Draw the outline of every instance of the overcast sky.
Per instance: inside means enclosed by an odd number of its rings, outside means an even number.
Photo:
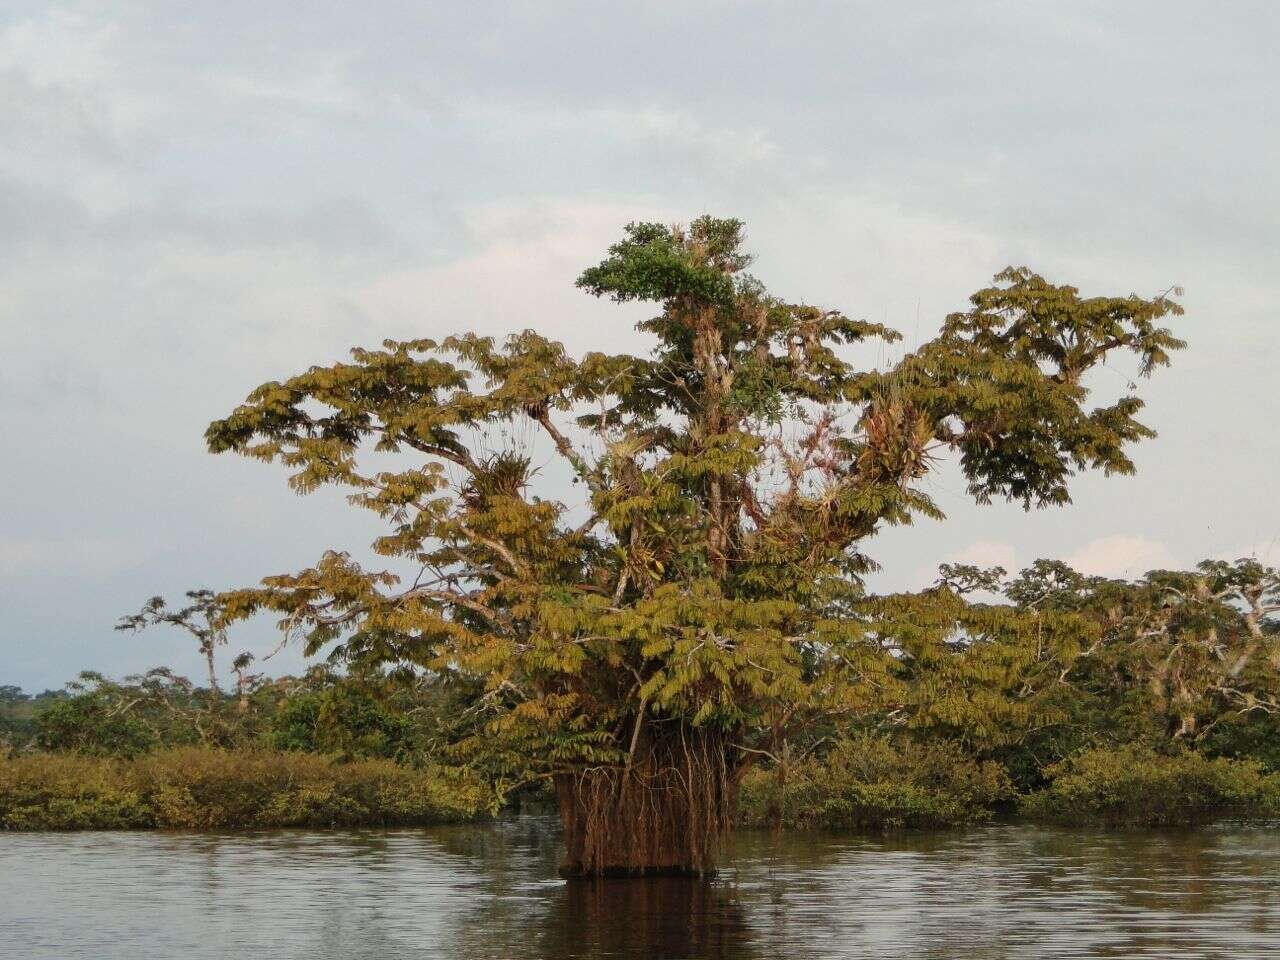
[[[1136,478],[1081,477],[1070,508],[1038,513],[968,504],[959,481],[945,474],[927,485],[951,518],[888,533],[872,546],[883,588],[924,586],[942,558],[1017,566],[1049,554],[1110,576],[1246,553],[1280,563],[1280,511],[1276,510],[1280,183],[1280,9],[1272,2],[695,2],[401,2],[7,3],[0,14],[0,579],[0,681],[41,690],[90,667],[117,675],[163,663],[199,676],[194,649],[175,633],[114,634],[113,621],[153,594],[240,585],[311,563],[326,546],[363,550],[376,529],[330,494],[299,499],[286,490],[280,468],[204,452],[202,430],[259,383],[342,357],[351,345],[469,330],[498,334],[532,326],[578,350],[636,347],[635,311],[592,300],[571,285],[632,219],[686,220],[705,212],[745,219],[758,274],[776,293],[893,324],[916,343],[1006,264],[1024,264],[1090,294],[1153,294],[1180,283],[1187,314],[1176,326],[1191,347],[1143,390],[1158,438],[1136,450]],[[270,625],[253,623],[232,637],[232,650],[270,648]],[[1100,389],[1123,388],[1132,366],[1117,362],[1099,374]],[[296,670],[302,659],[291,651],[271,662],[275,671]]]

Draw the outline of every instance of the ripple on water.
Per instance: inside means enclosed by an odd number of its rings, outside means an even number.
[[[482,826],[453,826],[419,830],[213,834],[96,833],[0,835],[0,955],[36,960],[262,957],[272,960],[582,957],[866,957],[986,960],[1041,957],[1280,957],[1280,831],[1264,827],[1230,827],[1197,832],[1129,834],[995,827],[955,834],[877,839],[844,836],[743,834],[736,839],[728,866],[715,882],[664,880],[565,883],[554,877],[559,837],[553,821],[521,818]]]

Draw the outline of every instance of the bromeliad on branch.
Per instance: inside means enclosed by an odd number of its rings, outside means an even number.
[[[332,643],[349,660],[416,666],[484,682],[485,733],[463,747],[555,783],[566,833],[565,873],[706,872],[730,823],[741,774],[759,757],[785,758],[787,740],[804,724],[869,708],[894,696],[894,658],[886,649],[886,624],[906,624],[864,596],[860,577],[873,565],[862,548],[881,526],[942,514],[918,484],[941,456],[956,453],[978,502],[1004,497],[1030,507],[1065,503],[1075,471],[1131,472],[1126,446],[1152,433],[1137,420],[1139,398],[1090,407],[1086,373],[1114,352],[1132,352],[1147,375],[1182,345],[1158,321],[1182,311],[1168,297],[1081,297],[1024,269],[1008,270],[945,322],[940,335],[887,370],[857,370],[846,348],[898,335],[881,325],[773,296],[749,274],[740,221],[701,217],[685,228],[636,223],[577,284],[595,296],[657,303],[661,312],[639,326],[657,341],[649,355],[568,355],[561,345],[528,330],[499,343],[474,335],[396,342],[261,388],[206,433],[210,448],[283,463],[299,493],[336,484],[389,524],[374,549],[417,572],[412,582],[361,568],[344,553],[329,553],[312,568],[224,596],[230,618],[275,609],[288,630],[305,632],[310,652]],[[528,439],[538,434],[574,479],[581,503],[536,487]],[[935,593],[946,630],[1017,629],[1016,616],[969,618],[954,593]],[[376,452],[399,453],[396,469],[374,470]]]

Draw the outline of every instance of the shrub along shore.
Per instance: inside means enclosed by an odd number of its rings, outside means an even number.
[[[896,744],[888,738],[860,737],[840,742],[821,760],[800,761],[780,785],[776,768],[757,767],[744,778],[739,813],[741,826],[876,832],[964,827],[1000,819],[1114,827],[1188,826],[1216,821],[1280,818],[1280,774],[1269,773],[1256,761],[1206,757],[1190,752],[1165,755],[1137,747],[1090,750],[1052,767],[1045,787],[1020,795],[999,763],[971,759],[951,744]],[[266,750],[228,750],[198,746],[163,749],[129,758],[41,752],[0,755],[0,830],[78,830],[157,829],[212,830],[412,826],[477,820],[499,812],[502,797],[492,784],[471,772],[439,766],[416,768],[384,758],[344,760],[337,756]]]
[[[474,819],[488,811],[493,793],[480,781],[454,771],[412,768],[384,759],[365,759],[342,763],[326,756],[272,751],[234,752],[204,747],[178,747],[126,759],[42,753],[0,758],[0,827],[11,830],[146,829],[150,828],[210,830],[303,827],[406,826]]]
[[[839,743],[822,761],[805,761],[788,771],[784,785],[779,787],[774,769],[757,769],[748,774],[743,785],[740,820],[747,825],[875,831],[958,827],[986,822],[999,817],[1058,824],[1121,827],[1191,826],[1221,820],[1267,820],[1280,817],[1280,774],[1270,773],[1257,760],[1211,758],[1189,751],[1161,754],[1150,748],[1131,745],[1085,751],[1046,769],[1044,787],[1019,794],[1000,764],[970,758],[952,744],[896,745],[886,738],[857,738]]]

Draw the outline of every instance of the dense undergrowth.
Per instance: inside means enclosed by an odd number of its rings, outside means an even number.
[[[14,830],[137,829],[201,829],[415,825],[472,819],[489,811],[493,793],[481,780],[448,770],[411,768],[382,758],[340,762],[329,756],[269,751],[233,752],[205,747],[177,747],[127,759],[41,753],[0,758],[0,828]]]
[[[1083,576],[1062,564],[1041,560],[1010,581],[1000,572],[948,566],[923,607],[916,596],[879,602],[865,657],[849,667],[853,684],[860,668],[874,682],[838,716],[815,709],[810,724],[751,753],[738,798],[737,821],[744,825],[880,831],[956,827],[1002,818],[1120,827],[1198,824],[1226,818],[1280,819],[1280,622],[1280,573],[1247,560],[1228,565],[1209,560],[1191,572],[1154,571],[1134,583]],[[271,680],[253,674],[238,660],[234,693],[203,689],[163,668],[117,681],[87,672],[63,690],[30,697],[14,686],[0,686],[0,829],[217,828],[425,823],[480,816],[551,792],[526,750],[488,735],[496,692],[463,675],[318,666],[303,676]],[[981,632],[928,617],[938,607],[961,611],[964,624],[991,622]],[[1003,594],[1002,606],[972,604],[962,598],[974,590]],[[602,751],[601,770],[626,762]]]
[[[897,744],[886,737],[860,736],[839,741],[823,759],[808,759],[787,770],[780,784],[776,768],[756,768],[743,779],[740,816],[745,824],[880,830],[955,826],[988,820],[998,804],[1012,796],[1013,787],[1004,769],[997,762],[976,760],[948,742],[917,744],[909,741]]]
[[[1280,774],[1268,773],[1259,761],[1211,757],[1189,751],[1166,756],[1135,744],[1113,749],[1096,749],[1077,755],[1049,767],[1047,787],[1020,798],[1019,812],[1031,819],[1071,824],[1101,824],[1109,826],[1185,826],[1225,819],[1252,819],[1280,817]]]
[[[505,792],[485,769],[451,763],[446,748],[466,718],[455,697],[432,683],[400,686],[379,675],[347,676],[319,667],[303,677],[243,685],[239,696],[212,694],[162,668],[118,682],[85,673],[63,694],[21,699],[11,686],[0,716],[0,829],[247,829],[277,827],[390,826],[470,820],[497,812]]]
[[[780,785],[776,767],[757,767],[743,779],[739,821],[743,826],[872,831],[955,828],[1013,816],[1032,821],[1114,827],[1195,825],[1220,819],[1280,819],[1280,774],[1268,773],[1259,761],[1209,757],[1189,752],[1165,755],[1137,746],[1091,750],[1049,767],[1044,788],[1018,795],[1004,768],[994,761],[973,759],[953,744],[894,743],[887,738],[857,737],[840,742],[822,759],[809,758],[791,767]],[[470,820],[497,813],[504,799],[494,784],[468,771],[438,766],[412,767],[382,758],[345,760],[329,755],[263,750],[230,751],[200,746],[169,748],[129,758],[41,752],[0,755],[0,830],[153,829],[234,829],[419,825]]]
[[[1269,773],[1259,760],[1212,757],[1186,750],[1164,753],[1136,744],[1087,750],[1046,768],[1042,787],[1019,794],[1004,767],[994,761],[975,759],[955,744],[898,742],[881,737],[857,737],[841,741],[822,759],[808,759],[791,768],[780,786],[775,768],[756,768],[744,777],[739,818],[744,825],[879,831],[962,827],[1002,817],[1061,824],[1118,827],[1188,826],[1220,820],[1254,820],[1280,818],[1280,773]]]

